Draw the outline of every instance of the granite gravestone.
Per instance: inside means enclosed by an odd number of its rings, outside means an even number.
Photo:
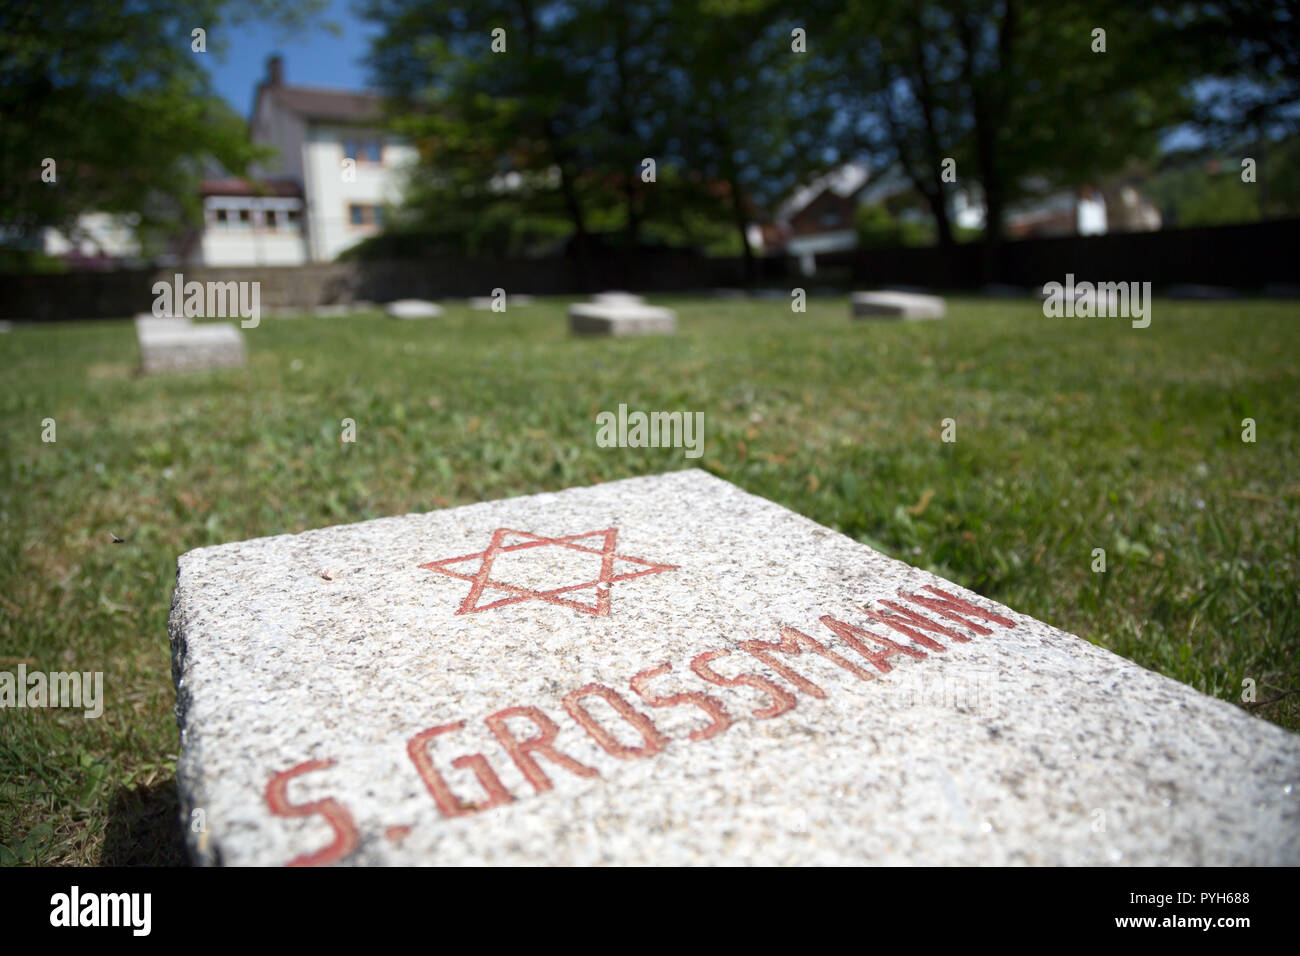
[[[192,324],[187,318],[140,316],[135,319],[137,338],[141,354],[141,370],[147,374],[163,372],[198,371],[207,369],[244,366],[246,359],[244,340],[239,328],[227,323]]]
[[[657,334],[672,334],[676,328],[676,313],[670,309],[642,304],[609,302],[592,302],[588,303],[573,303],[568,310],[570,331],[576,334],[591,335],[605,335],[618,337]]]
[[[385,306],[386,314],[394,318],[408,320],[440,317],[443,313],[442,308],[435,303],[424,300],[412,299],[392,301]]]
[[[852,294],[850,304],[851,317],[856,318],[935,319],[945,316],[945,302],[942,297],[911,292],[886,290],[871,292],[856,292]]]
[[[178,776],[186,822],[200,809],[206,826],[185,832],[197,862],[232,864],[1295,864],[1300,862],[1300,737],[1048,625],[883,554],[701,471],[685,471],[193,550],[181,557],[170,622],[182,747]]]

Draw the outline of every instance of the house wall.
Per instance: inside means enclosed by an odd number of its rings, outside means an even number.
[[[212,267],[249,266],[259,265],[272,266],[301,265],[306,262],[305,242],[301,235],[283,235],[264,233],[252,234],[220,233],[208,228],[203,234],[201,244],[202,265]]]
[[[303,202],[297,198],[265,197],[211,196],[204,200],[205,225],[199,243],[200,265],[212,267],[239,266],[274,266],[301,265],[308,261],[306,239],[302,225]],[[243,209],[250,213],[248,225],[240,225],[236,214]],[[219,209],[227,213],[227,226],[219,225],[216,214]],[[276,228],[269,228],[267,214],[273,211],[277,214]],[[291,212],[297,215],[296,225],[289,224],[287,216]]]
[[[841,197],[827,189],[790,220],[790,231],[793,236],[802,236],[848,230],[853,231],[856,208],[855,197]]]
[[[312,124],[303,146],[304,190],[307,200],[307,224],[309,251],[312,261],[326,262],[362,240],[381,231],[378,225],[356,226],[349,220],[349,205],[396,205],[400,200],[405,168],[417,159],[416,149],[391,135],[335,125]],[[355,168],[355,182],[344,181],[344,139],[377,138],[383,142],[382,163],[375,164],[358,161]]]
[[[275,147],[277,154],[267,162],[253,166],[254,178],[287,178],[301,183],[303,178],[303,147],[307,133],[306,123],[295,113],[281,109],[270,95],[260,97],[250,134],[254,144]]]

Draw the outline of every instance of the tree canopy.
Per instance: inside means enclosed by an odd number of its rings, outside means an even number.
[[[375,82],[388,97],[393,127],[416,141],[421,159],[393,227],[463,251],[505,255],[564,243],[581,258],[613,245],[673,244],[751,253],[747,226],[769,214],[793,188],[850,159],[896,173],[929,211],[937,243],[956,242],[951,205],[959,188],[984,205],[989,262],[995,260],[1008,207],[1037,193],[1086,186],[1125,169],[1156,166],[1169,132],[1189,128],[1275,156],[1300,121],[1300,24],[1290,0],[1154,1],[1099,0],[671,0],[362,0],[359,11],[379,28],[368,59]],[[205,162],[239,172],[257,156],[241,120],[212,93],[191,33],[202,27],[211,52],[220,51],[225,26],[254,17],[291,27],[312,19],[324,0],[202,0],[179,7],[165,0],[132,0],[116,7],[89,8],[75,0],[12,0],[0,9],[0,219],[11,236],[71,222],[82,211],[139,212],[146,226],[173,227],[193,218]],[[1281,184],[1257,208],[1289,208]],[[41,179],[49,159],[57,166],[56,182]],[[869,235],[889,234],[880,223],[866,222]]]

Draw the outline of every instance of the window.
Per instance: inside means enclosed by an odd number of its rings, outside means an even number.
[[[265,228],[269,231],[278,231],[278,214],[276,210],[271,209],[264,212],[265,222]]]
[[[345,156],[360,163],[382,164],[382,143],[376,139],[350,139],[343,142]]]
[[[226,229],[230,228],[229,212],[225,209],[216,209],[214,212],[214,222],[217,228],[222,229]]]
[[[248,229],[252,227],[251,210],[247,209],[240,209],[238,212],[238,224],[240,229]]]
[[[382,227],[384,223],[384,209],[381,205],[359,204],[348,204],[348,216],[350,224],[355,227],[377,226]]]
[[[300,227],[301,214],[299,210],[287,210],[287,220],[289,228],[293,231],[298,231]]]

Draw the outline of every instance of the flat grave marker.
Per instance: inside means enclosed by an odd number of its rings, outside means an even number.
[[[850,301],[851,318],[932,319],[942,318],[946,314],[945,300],[938,296],[909,292],[887,291],[853,292]]]
[[[701,471],[686,471],[199,549],[181,556],[170,622],[182,747],[178,774],[184,821],[203,809],[206,829],[185,828],[196,861],[231,864],[1295,864],[1300,862],[1300,737],[1023,614],[876,551]]]
[[[439,317],[443,315],[443,309],[435,303],[424,300],[412,299],[403,299],[388,303],[385,307],[386,314],[397,319],[409,320]]]
[[[618,337],[655,334],[672,334],[676,329],[676,313],[671,309],[632,303],[591,302],[571,304],[568,311],[570,329],[574,334],[605,335]]]
[[[143,316],[136,319],[137,340],[140,348],[142,371],[147,374],[167,372],[196,371],[208,369],[243,366],[246,362],[245,343],[240,329],[229,323],[207,323],[195,325],[184,319]]]

